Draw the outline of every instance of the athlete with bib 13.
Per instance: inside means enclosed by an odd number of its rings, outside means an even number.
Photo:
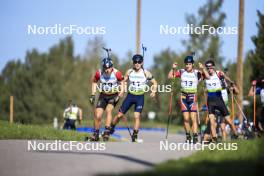
[[[194,61],[193,56],[188,56],[184,59],[185,67],[186,68],[177,70],[176,69],[178,65],[179,64],[175,63],[173,64],[172,69],[169,73],[168,76],[169,79],[173,79],[176,77],[181,79],[181,91],[180,100],[181,110],[183,114],[184,122],[184,126],[186,134],[186,142],[192,143],[190,142],[197,143],[198,141],[198,137],[197,110],[197,96],[196,98],[197,88],[198,84],[202,77],[202,74],[209,76],[203,65],[204,64],[199,63],[199,68],[203,71],[201,71],[194,69]],[[190,119],[191,117],[192,124],[193,140],[191,134]]]

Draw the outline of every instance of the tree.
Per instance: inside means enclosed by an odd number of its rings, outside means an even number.
[[[159,86],[160,91],[162,90],[166,90],[165,86],[172,85],[172,83],[167,77],[168,74],[171,69],[172,65],[173,62],[177,62],[179,63],[179,67],[183,66],[183,63],[182,56],[178,56],[175,52],[168,48],[160,53],[160,54],[154,56],[154,64],[151,70],[155,79],[156,79],[160,87]],[[169,99],[170,93],[168,92],[159,92],[157,95],[156,101],[147,96],[146,99],[147,104],[146,102],[145,112],[151,111],[155,111],[157,114],[157,119],[164,122],[168,119],[164,118],[167,117],[168,113],[169,105]],[[176,114],[180,114],[179,108],[176,108],[178,104],[177,98],[179,94],[180,84],[176,83],[173,83],[173,89],[174,93],[173,100],[173,117],[178,120],[181,120],[181,118],[176,118]],[[173,82],[177,81],[178,83],[178,80],[173,80]]]
[[[257,35],[252,37],[252,42],[253,42],[255,46],[255,50],[251,50],[250,53],[249,57],[252,68],[255,68],[252,71],[251,80],[264,78],[264,74],[263,70],[264,66],[264,28],[264,15],[259,11],[257,11],[258,16],[259,18],[259,22],[256,24],[258,29],[258,33]]]
[[[239,3],[239,25],[238,23],[239,28],[238,41],[237,60],[237,75],[236,77],[238,89],[240,90],[238,94],[238,103],[243,110],[243,54],[244,36],[244,0],[240,0]],[[242,112],[241,114],[239,111],[238,116],[241,122],[243,121],[243,119]]]
[[[220,54],[221,43],[219,35],[215,34],[215,35],[210,34],[207,32],[203,33],[205,34],[195,34],[197,33],[190,34],[190,38],[187,40],[183,41],[183,43],[186,47],[186,53],[189,53],[195,51],[197,56],[201,62],[205,62],[208,58],[213,57],[213,58],[215,62],[218,66],[221,66],[223,59],[223,58]],[[193,15],[187,15],[186,20],[188,25],[189,24],[194,24],[192,25],[196,27],[200,27],[203,25],[207,25],[215,28],[222,27],[224,24],[224,20],[226,16],[224,12],[221,11],[222,3],[223,5],[223,0],[218,0],[216,1],[212,0],[208,0],[206,4],[203,6],[199,8],[197,16]]]

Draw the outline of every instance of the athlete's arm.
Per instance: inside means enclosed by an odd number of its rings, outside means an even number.
[[[154,78],[152,74],[148,71],[147,70],[146,75],[147,79],[151,82],[152,86],[151,87],[151,91],[150,95],[151,97],[155,97],[155,96],[157,92],[157,82]]]
[[[254,96],[254,88],[256,88],[256,82],[257,84],[256,80],[253,80],[251,86],[250,90],[249,91],[248,96]]]
[[[93,78],[92,79],[92,90],[91,95],[95,95],[96,93],[96,91],[97,83],[100,78],[100,72],[101,71],[97,70]]]
[[[231,84],[230,86],[231,92],[232,90],[234,94],[238,94],[239,92],[239,90],[235,83]]]
[[[210,75],[209,74],[202,63],[199,62],[199,67],[201,70],[201,72],[204,77],[204,79],[210,79]]]
[[[124,78],[121,72],[119,70],[116,74],[117,80],[119,81],[120,85],[120,90],[118,94],[119,97],[123,97],[124,93]]]
[[[173,63],[172,70],[170,70],[170,72],[168,74],[168,79],[172,79],[176,77],[180,77],[180,72],[178,71],[176,71],[176,69],[178,65],[177,63]]]
[[[234,82],[229,78],[231,77],[229,77],[221,71],[221,75],[223,76],[225,80],[232,84],[234,84]]]
[[[123,97],[125,88],[124,83],[124,81],[120,81],[120,90],[118,94],[119,97]]]
[[[154,78],[149,81],[152,83],[151,89],[151,93],[150,95],[151,97],[155,97],[155,96],[157,92],[157,82]]]
[[[82,110],[83,109],[79,108],[79,119],[82,120],[83,118]]]
[[[82,122],[82,109],[80,108],[78,108],[78,111],[79,121],[80,126]]]
[[[122,86],[123,84],[123,90],[126,91],[127,89],[127,84],[129,77],[129,73],[132,71],[130,69],[126,71],[123,81]]]
[[[249,91],[248,96],[254,96],[254,86],[251,86],[250,90]]]
[[[92,91],[91,95],[95,95],[96,94],[96,90],[97,84],[96,82],[92,82]]]

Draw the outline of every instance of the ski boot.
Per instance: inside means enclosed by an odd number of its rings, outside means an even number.
[[[85,137],[85,141],[89,141],[94,142],[99,141],[99,130],[95,130],[92,136],[90,137]]]
[[[193,144],[196,144],[198,141],[198,135],[199,134],[195,133],[193,135]]]
[[[111,124],[110,129],[110,135],[114,134],[115,130],[115,125],[113,124]]]
[[[109,139],[111,128],[106,126],[104,132],[102,136],[103,137],[103,141],[107,142]]]
[[[236,140],[240,137],[236,134],[233,134],[231,137],[232,140]]]
[[[217,142],[218,144],[218,138],[217,137],[213,137],[211,141],[211,142],[216,144]]]
[[[190,133],[186,133],[186,141],[184,142],[188,143],[191,143],[191,137]]]
[[[134,130],[131,138],[132,138],[132,142],[136,142],[136,141],[138,137],[138,133],[139,131],[138,130]]]

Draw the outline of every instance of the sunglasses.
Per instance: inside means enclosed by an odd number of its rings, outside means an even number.
[[[143,62],[141,61],[133,61],[133,64],[141,64]]]
[[[214,69],[214,67],[206,67],[207,70],[212,69]]]

